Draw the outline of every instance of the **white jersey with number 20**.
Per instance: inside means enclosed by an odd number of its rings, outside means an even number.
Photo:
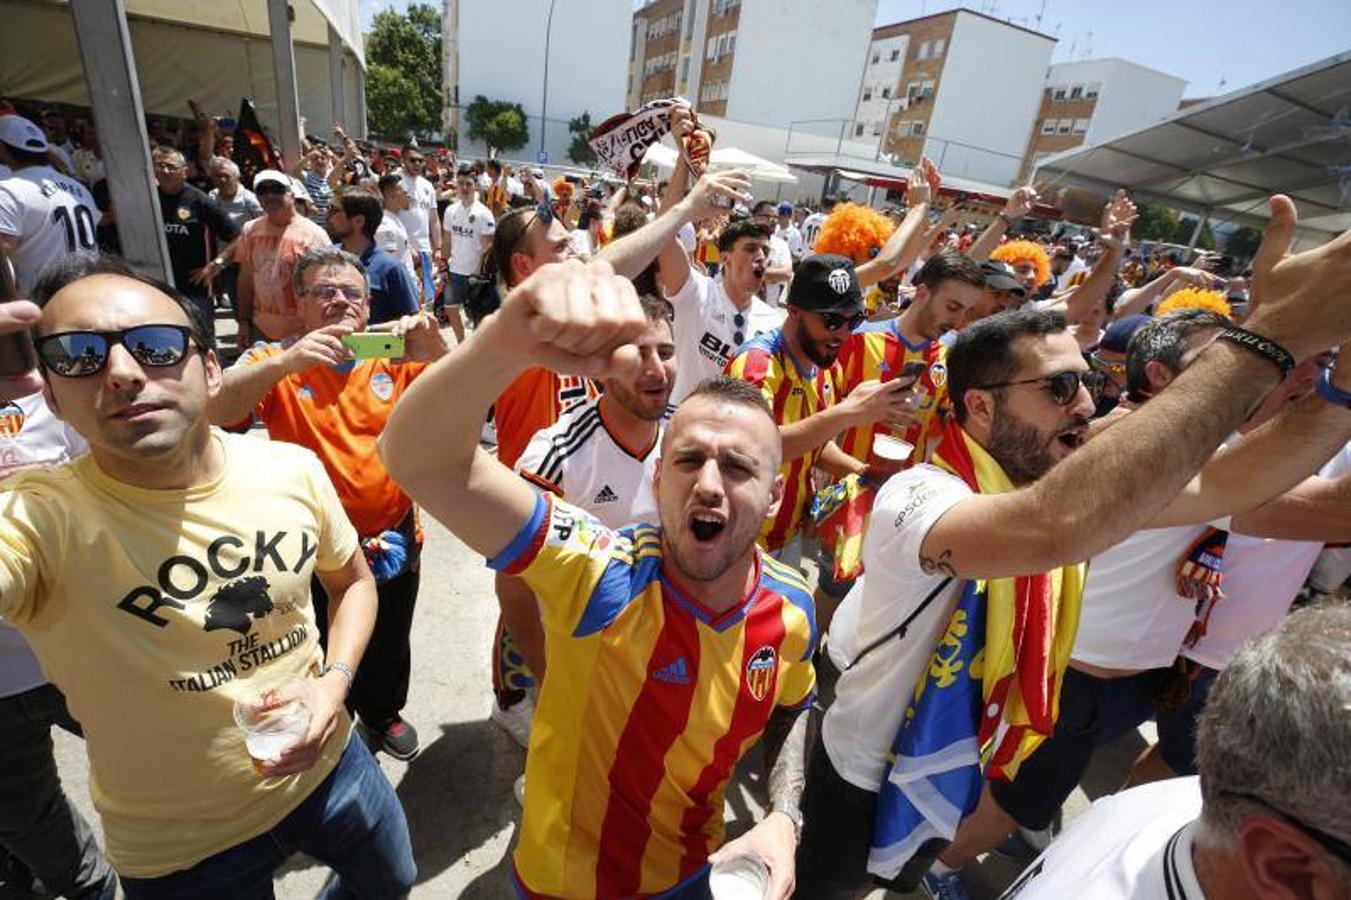
[[[46,263],[63,255],[96,248],[95,227],[101,215],[88,189],[81,183],[47,166],[32,166],[15,171],[0,183],[0,234],[15,239],[17,247],[12,257],[20,290],[26,296]]]

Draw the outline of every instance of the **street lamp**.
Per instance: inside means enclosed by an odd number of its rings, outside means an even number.
[[[544,55],[540,137],[538,161],[542,165],[545,160],[545,135],[547,124],[548,65],[549,61],[551,30],[552,17],[556,0],[549,0],[549,6],[546,21],[546,29]]]

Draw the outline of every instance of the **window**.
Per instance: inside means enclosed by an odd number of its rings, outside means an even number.
[[[1072,134],[1081,135],[1086,133],[1089,123],[1089,119],[1085,118],[1076,118],[1073,123]]]
[[[855,124],[854,133],[854,137],[859,137],[863,135],[865,127],[864,123],[860,123]]]
[[[1060,101],[1065,100],[1067,92],[1065,87],[1061,86],[1053,87],[1053,100]]]
[[[880,136],[883,130],[882,123],[879,121],[873,124],[872,134],[875,136]]]
[[[898,60],[900,56],[900,50],[897,48],[891,50],[889,56],[889,61],[894,62]]]
[[[924,60],[929,59],[932,45],[932,41],[925,41],[919,45],[916,57],[917,60]]]
[[[737,32],[733,31],[728,36],[727,53],[734,53],[736,49]]]
[[[1048,119],[1043,120],[1041,127],[1041,135],[1053,135],[1056,130],[1057,120],[1048,118]]]
[[[924,99],[930,99],[933,97],[935,90],[935,83],[930,80],[925,80],[922,85],[923,93],[922,95]]]
[[[907,105],[912,105],[923,96],[923,82],[912,82],[907,85],[906,92],[906,97]]]
[[[1083,93],[1083,86],[1076,85],[1071,87],[1069,94],[1069,99],[1074,100],[1082,99]]]
[[[934,39],[932,51],[932,56],[936,58],[942,55],[944,51],[946,42],[945,38]]]
[[[870,101],[872,98],[872,90],[871,86],[864,89],[862,97],[863,101]]]
[[[924,135],[925,131],[925,122],[922,120],[917,120],[911,123],[911,128],[910,132],[912,137],[920,137]]]
[[[707,44],[706,58],[710,60],[716,60],[718,57],[718,41],[717,37],[709,37]]]
[[[891,96],[891,87],[883,87],[881,94],[882,99],[889,99]]]
[[[1086,86],[1084,95],[1085,99],[1094,99],[1098,97],[1100,88],[1100,84],[1095,83]]]
[[[874,65],[878,64],[880,60],[880,53],[874,52],[871,57],[871,64]]]
[[[1058,121],[1057,134],[1064,135],[1070,133],[1073,122],[1071,119],[1062,119]]]

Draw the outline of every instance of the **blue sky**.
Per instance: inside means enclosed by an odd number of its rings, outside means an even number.
[[[1096,0],[879,0],[877,24],[885,24],[964,6],[1058,37],[1053,62],[1109,56],[1118,56],[1189,80],[1186,96],[1209,96],[1230,91],[1337,53],[1351,50],[1351,0],[1222,0],[1129,0],[1125,3]],[[363,20],[368,23],[375,11],[388,8],[404,9],[410,0],[361,0]],[[830,0],[792,0],[807,15],[828,14]],[[589,0],[557,0],[556,10],[584,9]],[[542,12],[549,0],[538,0]],[[460,0],[467,3],[491,0]]]

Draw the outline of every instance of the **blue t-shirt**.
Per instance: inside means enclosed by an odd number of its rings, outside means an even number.
[[[359,258],[365,267],[370,286],[370,312],[368,321],[372,324],[398,319],[402,316],[415,314],[419,311],[418,293],[411,276],[395,257],[373,243]]]

